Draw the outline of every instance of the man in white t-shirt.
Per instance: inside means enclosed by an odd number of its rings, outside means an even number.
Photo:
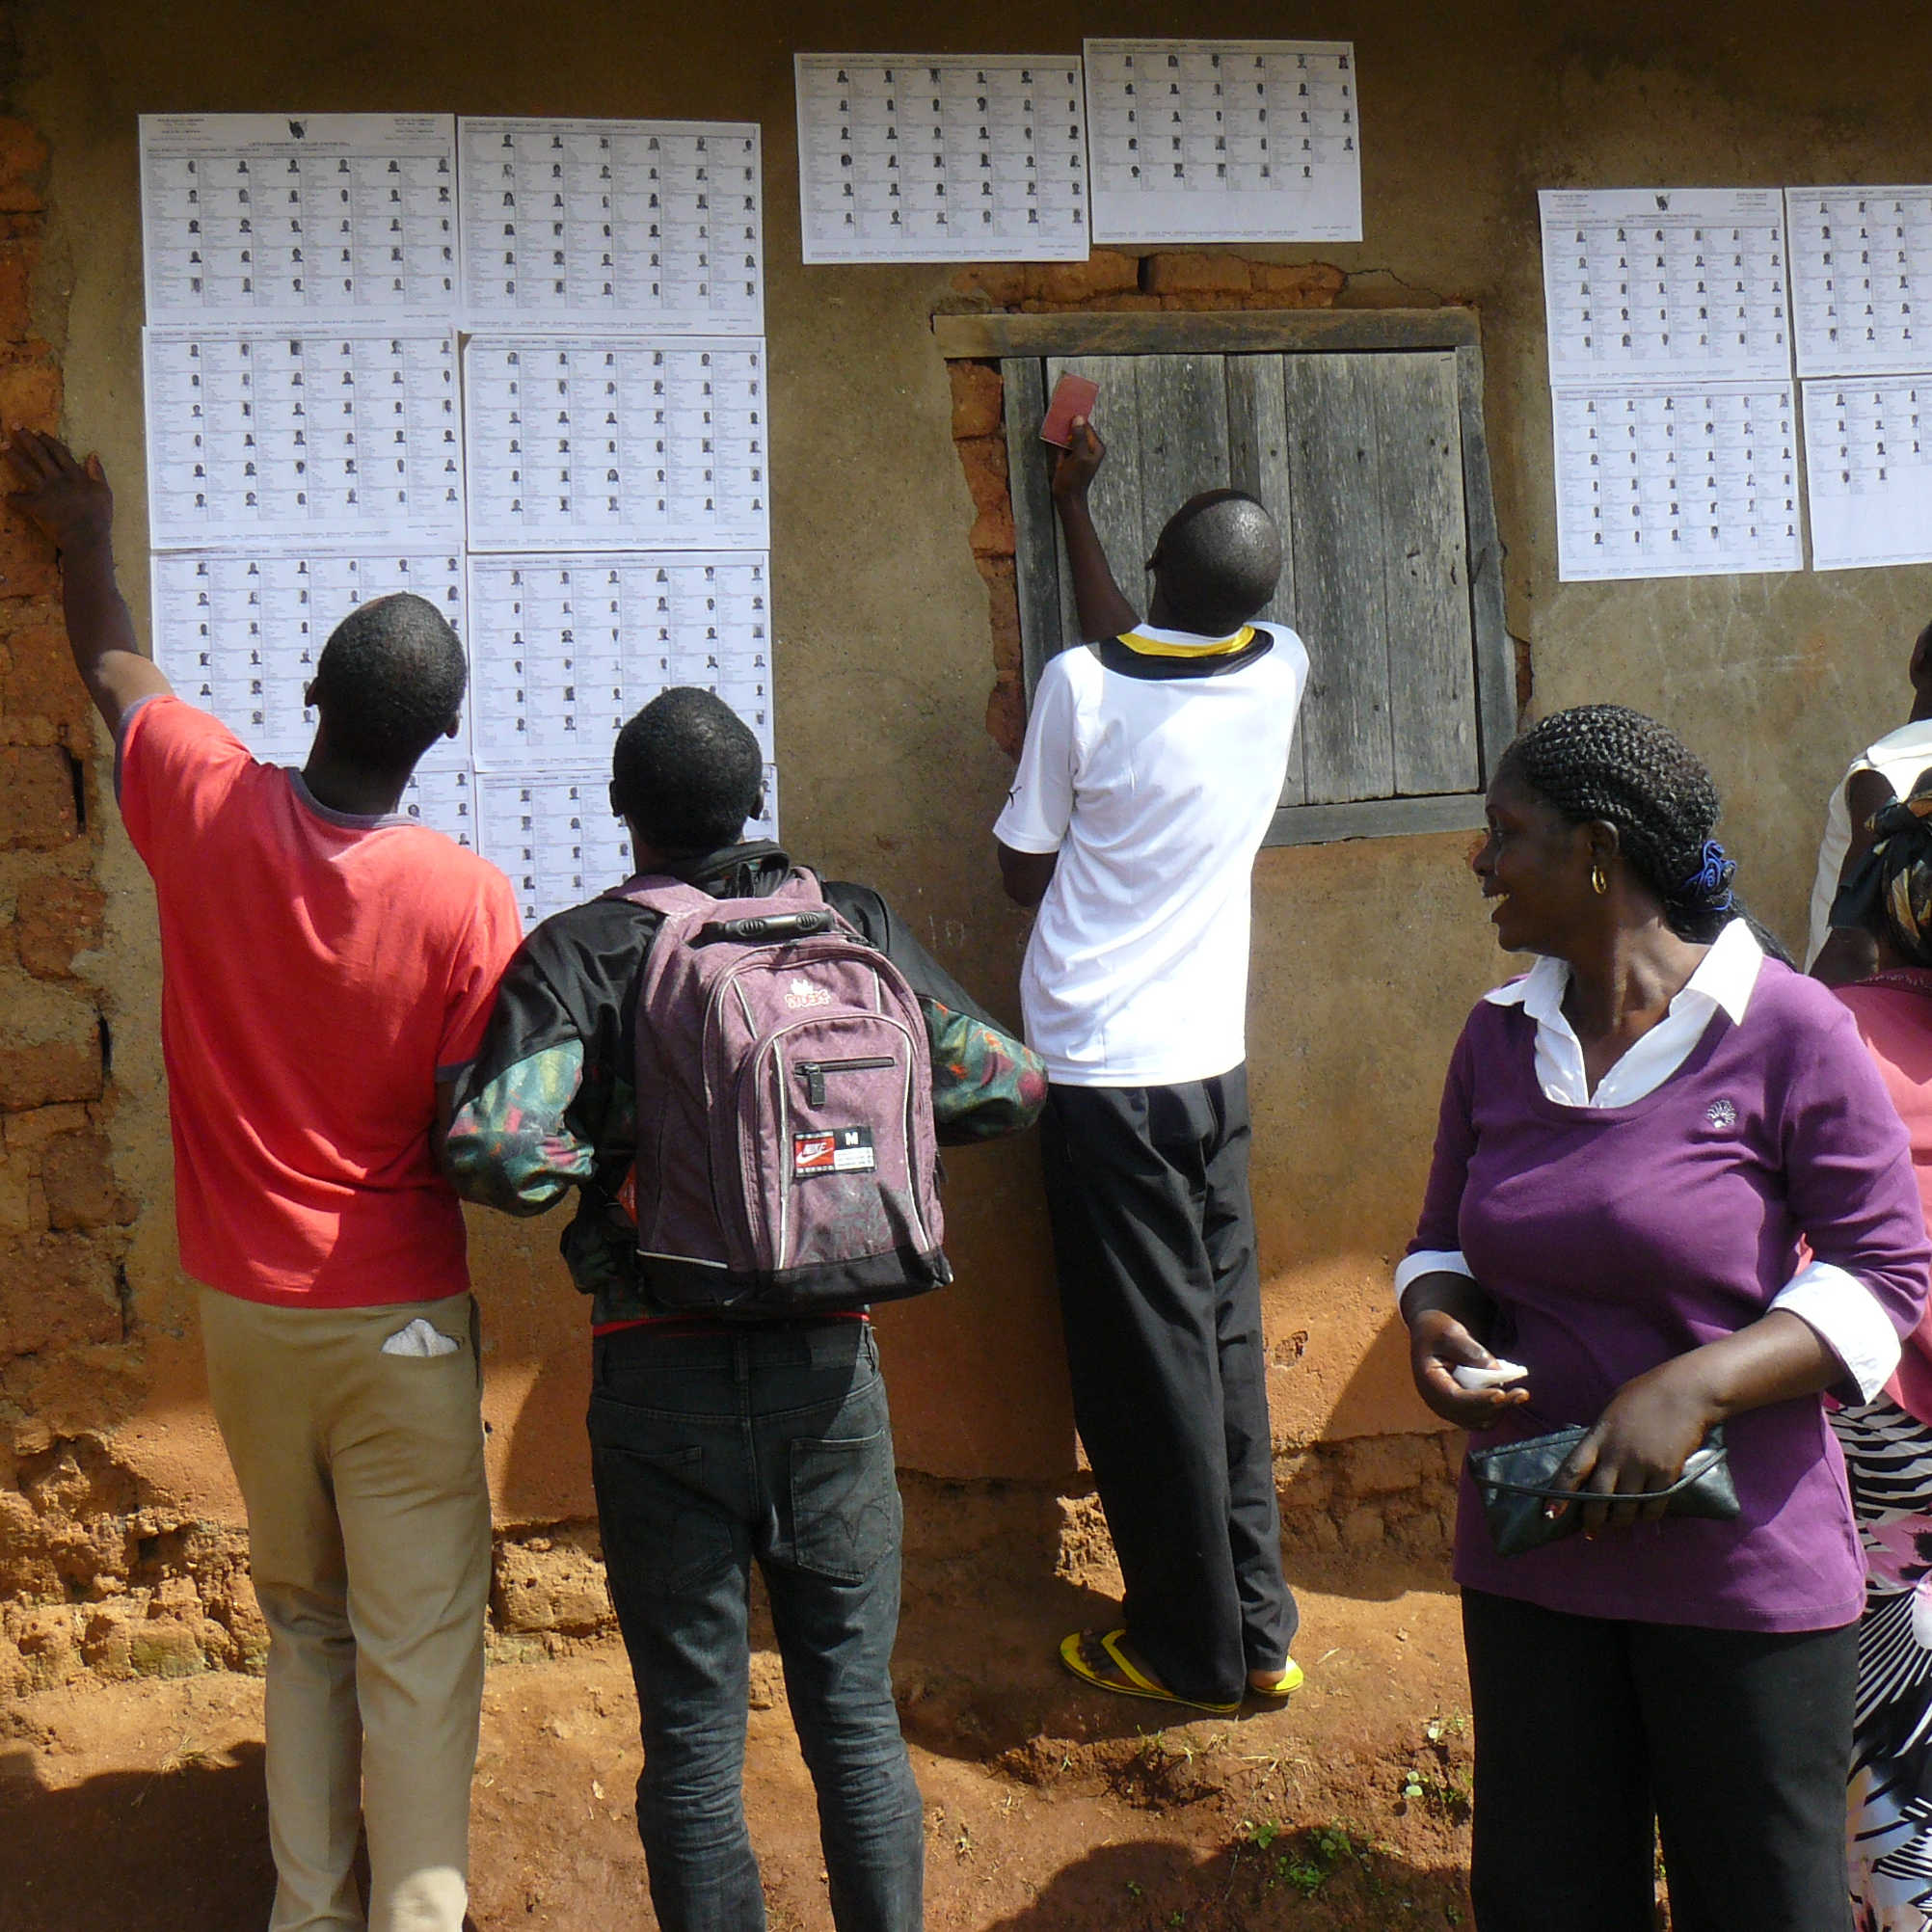
[[[1244,1033],[1253,859],[1278,804],[1308,657],[1292,630],[1250,622],[1274,595],[1282,562],[1279,531],[1252,496],[1221,489],[1191,498],[1166,525],[1148,566],[1155,583],[1147,625],[1117,589],[1087,504],[1105,449],[1080,420],[1053,476],[1086,646],[1057,656],[1041,675],[1014,785],[995,829],[1007,892],[1039,911],[1021,976],[1027,1037],[1050,1071],[1042,1153],[1076,1414],[1123,1573],[1125,1628],[1067,1637],[1061,1661],[1085,1681],[1124,1694],[1232,1712],[1245,1694],[1285,1699],[1302,1680],[1288,1652],[1298,1615],[1282,1572],[1253,1223],[1248,1182],[1249,1133]]]
[[[1846,984],[1868,977],[1877,970],[1876,941],[1862,927],[1832,927],[1830,914],[1839,884],[1853,872],[1871,843],[1870,819],[1886,805],[1911,793],[1921,771],[1932,766],[1932,625],[1916,638],[1907,670],[1915,697],[1908,722],[1870,744],[1851,764],[1828,800],[1811,898],[1806,961],[1808,971],[1828,984]]]

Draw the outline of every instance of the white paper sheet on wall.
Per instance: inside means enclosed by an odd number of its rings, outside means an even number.
[[[1819,570],[1856,568],[1932,561],[1932,375],[1808,382],[1802,386],[1808,492],[1813,566]]]
[[[480,555],[471,560],[470,604],[476,678],[474,753],[480,770],[607,767],[617,732],[626,719],[665,687],[695,684],[715,691],[753,728],[767,762],[773,756],[767,559],[761,552]]]
[[[470,754],[470,737],[467,714],[465,728],[457,739],[441,739],[421,758],[398,803],[398,812],[445,834],[469,849],[479,848],[475,800],[476,779]]]
[[[625,881],[633,872],[628,829],[610,811],[608,763],[596,768],[518,776],[479,773],[474,784],[479,850],[506,873],[516,894],[525,928]],[[766,767],[764,812],[745,826],[746,839],[778,837],[776,772]]]
[[[629,854],[606,802],[611,747],[622,721],[667,684],[702,684],[735,705],[772,754],[760,136],[755,123],[256,115],[146,118],[141,132],[149,330],[145,336],[154,650],[183,694],[224,717],[260,758],[299,765],[316,722],[301,702],[327,635],[350,607],[393,589],[413,588],[443,607],[469,648],[472,678],[461,734],[429,749],[398,809],[481,850],[491,816],[496,856],[516,876],[528,921],[623,877]],[[455,326],[479,329],[467,368],[478,419],[468,444]],[[468,603],[473,568],[488,607],[480,624]],[[465,493],[466,461],[482,486],[473,517]]]
[[[457,123],[461,169],[463,316],[466,328],[755,335],[763,330],[763,234],[759,127],[756,123],[546,119],[464,118]]]
[[[302,701],[325,641],[341,619],[359,605],[396,591],[412,591],[436,604],[461,637],[466,635],[463,559],[455,547],[445,550],[390,555],[340,550],[164,552],[154,555],[149,572],[154,659],[183,697],[216,713],[260,760],[300,765],[308,753],[316,718]],[[467,730],[459,755],[468,760]]]
[[[139,122],[148,322],[370,316],[451,320],[455,311],[458,236],[453,117],[445,115],[308,114],[144,115]]]
[[[1331,240],[1361,239],[1360,130],[1354,43],[1341,41],[1087,39],[1084,48],[1095,242],[1136,243]]]
[[[469,543],[472,550],[637,548],[765,549],[769,540],[764,343],[754,338],[693,338],[660,341],[627,338],[506,337],[477,335],[465,348],[465,422],[470,478]]]
[[[1080,62],[1060,57],[800,53],[794,57],[803,258],[806,263],[973,260],[1084,260],[1088,254],[1087,166]]]
[[[281,539],[372,538],[384,547],[461,539],[463,524],[462,457],[453,338],[448,334],[345,324],[338,327],[149,329],[145,337],[150,541],[156,549],[217,546]]]
[[[1540,196],[1551,385],[1658,378],[1788,380],[1792,365],[1784,199],[1779,189],[1645,189],[1641,190],[1543,190]]]
[[[1711,383],[1614,385],[1560,389],[1553,394],[1560,578],[1566,581],[1798,570],[1803,566],[1797,483],[1797,423],[1791,384]]]
[[[1792,272],[1792,296],[1798,369],[1801,376],[1909,373],[1932,368],[1932,185],[1900,187],[1811,187],[1785,190]]]
[[[475,788],[479,849],[507,874],[516,893],[525,927],[623,881],[631,872],[629,839],[624,824],[612,814],[608,799],[608,765],[571,773],[478,775]]]

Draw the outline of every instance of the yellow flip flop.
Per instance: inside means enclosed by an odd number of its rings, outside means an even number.
[[[1116,1680],[1090,1662],[1086,1651],[1090,1633],[1075,1631],[1062,1640],[1059,1652],[1060,1660],[1069,1673],[1093,1687],[1117,1694],[1201,1710],[1218,1715],[1234,1715],[1240,1708],[1239,1701],[1227,1704],[1203,1702],[1180,1697],[1139,1669],[1118,1647],[1128,1633],[1123,1627],[1099,1636],[1098,1644],[1119,1676]]]
[[[1284,1674],[1278,1684],[1266,1690],[1248,1683],[1247,1695],[1264,1704],[1284,1704],[1304,1685],[1305,1679],[1304,1673],[1290,1655],[1284,1662]]]

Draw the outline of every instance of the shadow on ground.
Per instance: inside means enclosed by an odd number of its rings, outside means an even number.
[[[908,1738],[935,1754],[988,1760],[1025,1749],[1038,1740],[1118,1741],[1203,1718],[1190,1708],[1107,1695],[1079,1683],[1059,1664],[1059,1644],[1069,1631],[1115,1629],[1122,1620],[1117,1596],[1042,1570],[1029,1575],[982,1558],[908,1565],[895,1672],[902,1723]],[[1442,1566],[1380,1557],[1364,1561],[1329,1555],[1290,1564],[1304,1618],[1294,1650],[1321,1697],[1336,1682],[1382,1675],[1412,1683],[1419,1716],[1463,1704],[1461,1650],[1453,1623],[1453,1599]],[[755,1641],[769,1645],[768,1622],[755,1616]],[[1248,1706],[1237,1723],[1260,1714]]]
[[[0,1921],[12,1932],[260,1932],[267,1920],[276,1883],[268,1848],[261,1746],[244,1743],[218,1760],[178,1760],[153,1770],[106,1772],[68,1786],[46,1785],[26,1750],[0,1752]]]
[[[1386,1932],[1390,1927],[1441,1928],[1469,1926],[1470,1913],[1465,1882],[1457,1869],[1421,1867],[1330,1828],[1271,1838],[1265,1848],[1249,1840],[1199,1859],[1185,1844],[1155,1838],[1101,1846],[1060,1870],[1028,1906],[988,1924],[984,1932]]]

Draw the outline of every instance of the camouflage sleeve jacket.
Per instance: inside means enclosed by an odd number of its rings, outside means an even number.
[[[444,1156],[446,1169],[463,1196],[518,1216],[541,1213],[576,1186],[578,1210],[559,1244],[578,1287],[595,1298],[599,1325],[653,1314],[636,1284],[634,1230],[617,1196],[636,1153],[631,1035],[641,967],[658,923],[656,915],[623,900],[600,898],[556,915],[534,929],[506,970],[482,1047],[460,1083]],[[973,1003],[870,888],[827,880],[827,900],[903,972],[926,1014],[935,1076],[935,1115],[942,1140],[959,1143],[1026,1126],[1043,1104],[1046,1084],[1040,1063]],[[782,880],[790,861],[775,845],[736,846],[682,872],[717,897],[754,896]]]

